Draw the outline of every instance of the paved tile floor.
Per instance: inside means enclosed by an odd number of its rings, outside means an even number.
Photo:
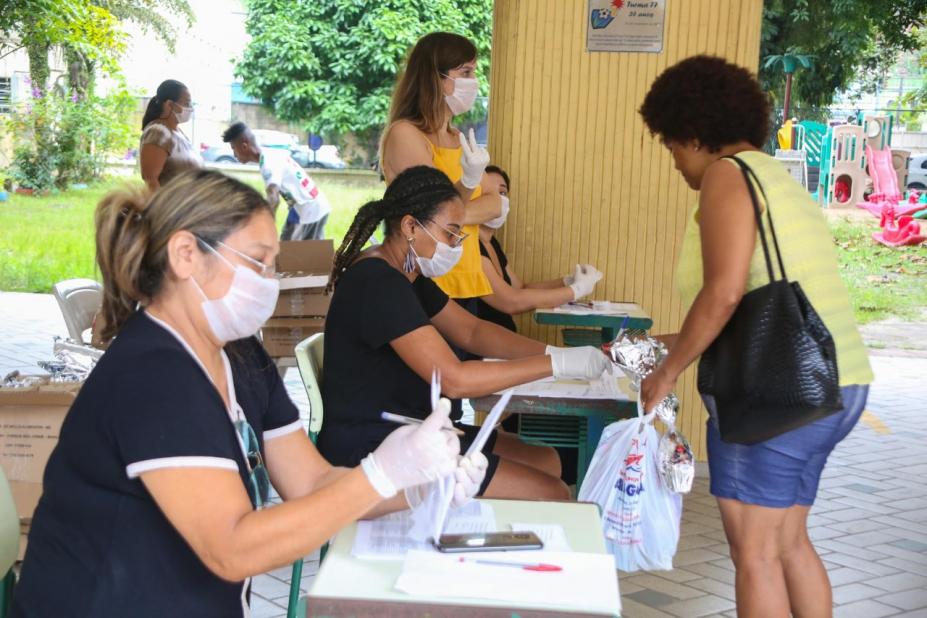
[[[927,358],[872,356],[876,379],[863,420],[830,458],[809,523],[812,536],[826,564],[834,587],[835,615],[839,618],[874,618],[884,616],[927,617],[927,387]],[[673,616],[734,616],[734,573],[714,500],[709,494],[706,475],[702,470],[691,495],[685,499],[681,539],[673,571],[619,575],[625,617],[638,618]],[[50,353],[53,334],[67,334],[53,298],[47,295],[0,293],[0,375],[13,369],[29,369]],[[285,616],[291,569],[286,566],[256,578],[252,605],[254,618],[275,618]],[[305,413],[307,403],[296,372],[291,369],[286,380],[289,391]],[[305,590],[318,568],[318,555],[307,558],[300,587]]]

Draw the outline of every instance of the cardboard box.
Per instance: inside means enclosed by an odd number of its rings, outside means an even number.
[[[327,315],[331,295],[324,293],[332,267],[334,256],[334,247],[333,240],[327,240],[286,241],[280,242],[280,252],[277,257],[276,264],[277,272],[282,275],[280,296],[272,317],[311,317]]]
[[[272,357],[293,357],[295,346],[310,335],[324,331],[325,318],[313,317],[299,318],[270,318],[262,329],[263,344],[268,354]]]
[[[42,481],[46,463],[57,442],[62,423],[81,386],[79,383],[52,384],[47,383],[31,388],[0,388],[0,464],[9,482],[20,521],[22,535],[20,541],[20,560],[25,550],[25,542],[32,516],[42,492]]]

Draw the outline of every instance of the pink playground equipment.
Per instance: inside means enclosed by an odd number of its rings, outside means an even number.
[[[891,204],[886,202],[882,210],[880,223],[881,231],[872,234],[873,239],[882,244],[890,247],[909,246],[920,244],[927,240],[927,236],[922,233],[919,223],[910,216],[902,216],[896,221],[895,209]]]
[[[868,172],[873,184],[873,191],[866,201],[858,202],[857,206],[884,220],[884,214],[887,208],[891,208],[893,214],[902,217],[912,214],[922,209],[923,205],[918,203],[917,196],[912,194],[913,200],[906,202],[897,182],[897,174],[893,164],[891,149],[887,147],[883,149],[875,150],[866,145],[866,157],[868,164]]]

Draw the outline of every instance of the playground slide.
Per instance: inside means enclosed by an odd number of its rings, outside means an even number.
[[[868,144],[866,147],[866,153],[868,164],[868,171],[873,183],[873,192],[877,194],[881,194],[890,199],[895,196],[901,197],[897,181],[897,174],[893,167],[891,149],[887,148],[879,150],[873,150]]]
[[[903,196],[898,186],[897,175],[892,162],[891,148],[876,150],[867,145],[866,152],[868,172],[873,184],[873,191],[868,200],[857,204],[858,207],[866,210],[877,217],[881,217],[883,213],[883,207],[887,203],[892,205],[897,216],[903,216],[911,214],[921,209],[921,205],[902,202]]]

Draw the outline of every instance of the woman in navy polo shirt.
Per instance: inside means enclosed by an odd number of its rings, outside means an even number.
[[[60,440],[46,467],[43,495],[35,513],[20,582],[15,592],[13,616],[248,616],[249,577],[289,563],[313,551],[344,526],[361,517],[407,507],[399,492],[453,472],[458,479],[455,500],[463,501],[476,492],[485,471],[485,458],[459,461],[457,436],[441,428],[450,425],[446,399],[422,425],[398,428],[357,469],[334,468],[321,457],[307,437],[271,361],[253,335],[272,312],[280,288],[272,273],[278,244],[271,208],[255,190],[216,172],[197,171],[178,178],[149,198],[125,193],[108,196],[96,210],[97,258],[104,281],[103,337],[116,337],[83,387],[61,429]],[[286,502],[262,510],[270,480]]]

